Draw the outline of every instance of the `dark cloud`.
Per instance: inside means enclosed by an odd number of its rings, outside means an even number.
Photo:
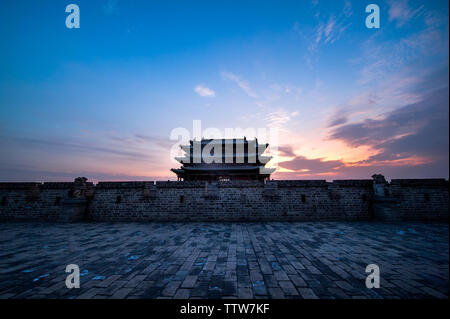
[[[418,82],[410,88],[410,92],[421,92],[425,95],[427,94],[431,94],[435,91],[442,89],[448,89],[449,83],[449,74],[448,57],[447,53],[447,58],[444,64],[423,76],[421,81]]]
[[[275,179],[325,179],[330,181],[334,179],[370,179],[373,174],[383,174],[387,179],[404,178],[448,178],[449,171],[448,168],[448,160],[437,160],[433,162],[416,165],[391,165],[386,163],[380,164],[376,162],[361,162],[354,166],[346,166],[342,161],[333,161],[329,162],[318,159],[308,159],[304,158],[297,158],[291,161],[280,163],[279,166],[283,168],[288,168],[294,170],[294,172],[276,172],[272,177]],[[310,171],[300,171],[303,169],[310,169]]]
[[[344,125],[332,130],[330,138],[343,141],[348,145],[355,147],[363,145],[368,145],[376,149],[380,150],[381,153],[369,159],[369,162],[373,160],[389,160],[414,156],[431,157],[438,159],[445,157],[448,158],[449,145],[449,98],[448,87],[437,90],[425,96],[423,100],[415,104],[405,106],[399,109],[385,115],[383,119],[376,120],[368,119],[359,123]]]
[[[331,119],[329,124],[328,127],[332,127],[337,126],[343,124],[345,124],[348,120],[347,116],[337,115],[335,117]]]
[[[292,160],[280,163],[279,166],[288,169],[297,171],[304,170],[308,170],[307,174],[322,174],[331,172],[343,166],[343,162],[339,161],[325,161],[322,159],[308,159],[302,156],[299,156]]]
[[[341,141],[352,147],[368,146],[380,152],[376,155],[372,156],[366,160],[355,163],[345,163],[339,160],[331,161],[325,161],[321,159],[310,159],[300,156],[290,161],[280,163],[281,167],[296,171],[293,173],[277,173],[281,177],[297,178],[304,176],[308,178],[315,175],[329,175],[333,178],[369,178],[374,173],[381,173],[391,178],[409,178],[448,177],[449,171],[449,94],[447,81],[447,86],[440,83],[442,88],[436,89],[426,95],[420,102],[402,107],[385,115],[380,119],[367,119],[357,123],[342,125],[331,130],[330,139]]]
[[[288,146],[278,146],[278,151],[279,155],[287,157],[294,157],[295,155],[293,151],[292,147]]]

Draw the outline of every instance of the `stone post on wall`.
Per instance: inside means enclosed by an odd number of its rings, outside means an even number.
[[[390,196],[389,185],[384,176],[380,174],[376,174],[372,176],[373,180],[373,187],[374,195],[372,201],[373,216],[375,220],[384,221],[395,221],[399,219],[396,200]]]
[[[79,177],[74,180],[74,185],[70,190],[67,198],[63,199],[62,204],[61,210],[59,216],[58,221],[63,222],[71,222],[82,221],[85,217],[88,201],[93,195],[94,189],[93,184],[87,182],[87,178],[83,177]]]

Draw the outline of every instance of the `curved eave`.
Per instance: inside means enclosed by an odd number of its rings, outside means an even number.
[[[275,172],[276,170],[276,168],[262,168],[261,170],[261,174],[271,174]]]
[[[243,170],[250,171],[259,170],[260,166],[248,166],[228,167],[192,167],[186,166],[188,167],[184,167],[181,169],[188,171],[245,171]]]
[[[222,143],[224,144],[217,142],[210,142],[212,146],[213,145],[218,145],[216,146],[225,145],[223,146],[232,145],[252,145],[252,143]],[[180,145],[180,148],[185,151],[188,152],[193,146],[194,144],[200,146],[202,146],[202,148],[207,145],[210,145],[208,144],[201,144],[199,141],[198,143],[194,143],[193,145]],[[259,143],[255,145],[260,151],[262,150],[266,150],[269,145],[268,143],[262,144]]]
[[[258,156],[254,153],[250,154],[246,154],[243,156],[238,156],[241,158],[259,158],[260,162],[266,163],[270,161],[273,157],[271,156],[261,156],[263,155]],[[190,160],[188,156],[184,156],[182,157],[175,157],[176,160],[181,163],[182,162],[189,163],[189,159]],[[193,155],[194,160],[195,159],[213,159],[216,157],[212,156],[203,156]],[[235,154],[224,154],[220,157],[225,158],[235,158]]]
[[[226,168],[220,169],[202,168],[191,169],[186,167],[179,169],[172,169],[170,170],[179,176],[194,175],[240,175],[257,174],[260,176],[270,176],[275,170],[274,168],[252,167],[243,168],[239,169]]]
[[[183,164],[185,163],[189,163],[189,158],[187,157],[175,157],[175,159],[179,162]]]
[[[261,156],[259,157],[260,161],[260,162],[264,163],[268,163],[273,157],[274,156]]]

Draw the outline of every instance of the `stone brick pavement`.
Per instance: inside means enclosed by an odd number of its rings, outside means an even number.
[[[448,298],[449,288],[449,224],[350,222],[267,223],[84,223],[66,224],[34,223],[0,223],[0,298],[274,298]],[[81,289],[65,288],[65,267],[69,264],[79,264],[81,273]],[[381,286],[378,290],[365,288],[365,266],[373,263],[380,267]]]

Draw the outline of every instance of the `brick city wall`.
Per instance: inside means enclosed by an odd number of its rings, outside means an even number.
[[[57,221],[61,209],[63,199],[68,198],[68,192],[72,187],[74,183],[0,183],[0,218],[3,220],[40,220]]]
[[[372,181],[342,181],[342,184],[335,185],[321,181],[284,181],[270,182],[265,184],[258,182],[226,182],[206,185],[200,182],[158,182],[154,185],[143,183],[99,183],[96,188],[95,195],[88,208],[89,217],[94,220],[131,221],[140,220],[180,220],[203,221],[276,220],[367,220],[370,216],[368,199],[371,193]]]
[[[448,220],[449,212],[449,204],[448,181],[437,179],[393,179],[390,184],[388,189],[389,193],[387,195],[394,198],[394,204],[396,208],[397,218],[401,220],[421,220],[425,221],[436,220]]]
[[[448,181],[440,179],[406,180],[382,182],[383,195],[375,194],[374,180],[337,180],[330,183],[322,180],[272,181],[266,183],[258,182],[223,182],[208,184],[200,182],[100,182],[95,186],[84,181],[69,183],[0,183],[0,220],[27,220],[72,221],[84,219],[98,221],[292,221],[343,220],[347,221],[379,219],[384,220],[448,220]]]

